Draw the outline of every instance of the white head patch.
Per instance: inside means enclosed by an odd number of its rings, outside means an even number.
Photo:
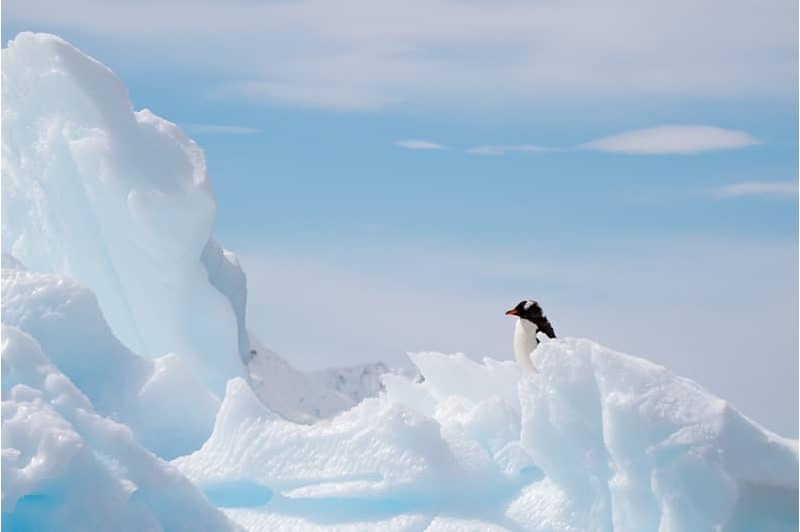
[[[530,309],[533,305],[533,302],[529,300],[525,302],[524,306],[524,310],[526,311]]]

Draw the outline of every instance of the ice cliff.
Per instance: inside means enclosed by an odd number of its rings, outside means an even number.
[[[515,363],[436,353],[409,354],[421,377],[414,379],[379,365],[304,373],[249,335],[246,322],[246,278],[235,256],[212,239],[215,202],[201,149],[175,125],[144,110],[134,112],[123,85],[110,70],[53,35],[23,33],[2,51],[2,517],[4,530],[388,530],[704,531],[797,530],[798,443],[772,434],[696,384],[654,364],[578,338],[544,342],[534,354],[541,373],[523,378]]]
[[[227,272],[238,267],[235,263],[223,269],[219,264],[229,259],[217,248],[206,252],[215,215],[215,203],[202,150],[175,125],[146,110],[134,112],[124,86],[110,70],[56,37],[22,33],[3,50],[2,248],[35,272],[68,274],[91,287],[114,334],[132,351],[150,358],[175,351],[216,392],[221,394],[228,379],[244,374],[239,354],[237,313],[226,296],[237,289],[218,291],[205,265],[211,262],[218,277],[228,273],[226,281],[243,283],[243,278]]]

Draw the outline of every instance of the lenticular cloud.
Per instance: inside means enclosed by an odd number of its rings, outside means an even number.
[[[603,152],[654,155],[677,154],[687,155],[714,151],[740,149],[760,144],[760,141],[744,131],[725,129],[713,126],[695,125],[677,125],[673,126],[662,126],[625,132],[600,139],[581,145],[580,148]]]

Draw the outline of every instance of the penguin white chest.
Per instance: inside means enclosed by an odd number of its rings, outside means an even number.
[[[514,349],[517,362],[525,370],[533,372],[538,372],[531,360],[530,356],[532,352],[537,346],[539,342],[536,336],[538,329],[536,325],[527,319],[519,319],[518,317],[515,329],[514,340]]]

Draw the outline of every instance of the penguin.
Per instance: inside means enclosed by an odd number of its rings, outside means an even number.
[[[515,329],[514,340],[514,347],[516,359],[525,372],[537,373],[538,371],[531,361],[531,354],[538,345],[537,332],[541,332],[550,338],[557,338],[552,326],[543,312],[538,302],[531,300],[523,300],[515,307],[505,312],[506,315],[514,316],[518,318]]]

